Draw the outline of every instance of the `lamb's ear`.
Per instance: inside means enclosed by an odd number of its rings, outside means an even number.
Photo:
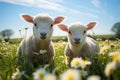
[[[57,16],[54,20],[54,24],[58,24],[62,22],[65,18],[66,17],[60,16],[58,18]]]
[[[32,23],[33,23],[33,17],[30,16],[25,14],[21,14],[20,17],[26,21]]]
[[[92,22],[88,24],[86,28],[88,30],[92,29],[96,24],[96,22]]]
[[[67,26],[63,24],[58,24],[60,25],[56,25],[62,30],[68,32],[68,30]]]

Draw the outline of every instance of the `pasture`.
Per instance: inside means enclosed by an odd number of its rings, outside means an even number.
[[[28,66],[27,63],[23,65],[19,65],[17,61],[17,55],[16,53],[18,45],[19,45],[20,39],[13,39],[9,42],[5,42],[1,41],[0,44],[0,80],[11,80],[14,76],[16,79],[14,80],[33,80],[33,74],[37,69],[41,68],[45,68],[47,72],[52,73],[50,74],[55,74],[55,75],[57,78],[57,80],[60,80],[61,74],[67,70],[72,68],[68,66],[66,61],[66,57],[64,55],[64,51],[66,44],[66,42],[62,41],[54,42],[55,52],[55,56],[54,65],[49,65],[51,66],[45,65],[40,65],[36,68],[32,67],[33,66]],[[91,65],[89,65],[84,69],[87,73],[87,75],[85,76],[80,76],[83,78],[80,80],[87,80],[88,77],[92,75],[96,75],[100,77],[101,79],[102,80],[120,80],[120,60],[118,56],[114,57],[109,56],[109,54],[116,53],[120,54],[120,41],[119,39],[114,41],[108,40],[102,41],[101,39],[97,39],[97,43],[98,42],[101,49],[101,50],[97,58],[97,61],[96,59],[91,61]],[[117,59],[117,61],[115,67],[116,67],[115,69],[111,67],[110,71],[109,72],[110,75],[108,76],[105,75],[105,68],[107,64]],[[21,73],[24,72],[21,77],[19,73]],[[73,79],[68,79],[71,80],[75,80]],[[80,70],[82,69],[78,69],[76,70]],[[73,67],[72,69],[74,69]]]

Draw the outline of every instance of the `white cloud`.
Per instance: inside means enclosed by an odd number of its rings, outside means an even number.
[[[100,8],[100,0],[92,0],[92,3],[95,7]]]
[[[35,5],[38,7],[45,9],[53,10],[61,12],[64,12],[64,7],[60,4],[61,3],[56,1],[56,0],[55,1],[51,0],[36,0]]]
[[[94,18],[98,18],[98,16],[94,14],[90,13],[82,12],[78,10],[74,9],[71,7],[67,7],[61,4],[64,4],[65,1],[63,0],[0,0],[0,1],[5,2],[11,3],[14,4],[27,6],[38,7],[44,9],[56,11],[64,13],[68,12],[74,14],[74,15],[77,14],[87,16]],[[98,0],[92,0],[96,3],[93,4],[98,4],[100,3],[96,1]],[[75,5],[76,7],[79,5]]]
[[[61,2],[62,4],[63,0],[58,0],[60,1],[54,0],[0,0],[0,1],[5,2],[11,3],[14,4],[28,6],[39,7],[45,9],[57,11],[62,12],[64,12],[63,6],[60,4]]]
[[[34,0],[28,0],[30,1],[26,0],[0,0],[0,1],[10,3],[20,5],[27,5],[25,6],[32,5],[34,2]]]

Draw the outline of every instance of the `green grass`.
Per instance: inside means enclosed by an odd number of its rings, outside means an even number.
[[[10,43],[2,42],[0,44],[0,80],[11,80],[12,73],[13,74],[16,70],[16,68],[20,69],[20,71],[26,71],[27,74],[26,74],[25,78],[21,78],[20,80],[29,79],[27,80],[32,80],[33,78],[32,74],[36,69],[32,67],[27,66],[27,62],[26,64],[21,66],[22,65],[19,65],[17,61],[17,57],[16,53],[18,45],[19,45],[20,39],[14,39],[10,40]],[[119,80],[120,70],[119,66],[116,70],[108,77],[105,76],[104,71],[106,64],[112,61],[112,59],[107,55],[111,52],[117,52],[119,51],[120,53],[120,41],[98,41],[99,44],[102,49],[103,46],[107,46],[108,48],[104,55],[103,54],[99,54],[98,59],[97,61],[93,60],[91,65],[86,68],[87,72],[88,70],[88,75],[99,75],[101,78],[101,80]],[[58,67],[58,71],[57,69],[56,73],[57,74],[59,78],[61,74],[65,71],[70,68],[70,67],[65,64],[65,58],[63,52],[64,54],[65,45],[66,47],[66,42],[61,41],[57,42],[54,42],[54,45],[56,53],[54,62],[54,66],[50,66],[47,70],[50,72],[51,72],[57,67]],[[61,37],[57,37],[57,39],[61,39]],[[56,37],[52,37],[55,39],[56,39]],[[86,79],[87,78],[83,79],[86,80]],[[40,65],[39,67],[41,67]]]

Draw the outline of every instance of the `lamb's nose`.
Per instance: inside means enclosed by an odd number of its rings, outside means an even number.
[[[75,39],[75,44],[79,44],[80,42],[80,38],[75,38],[74,41]]]
[[[74,39],[76,42],[80,42],[80,38],[76,38]]]
[[[47,33],[41,33],[39,34],[43,37],[45,37]]]

